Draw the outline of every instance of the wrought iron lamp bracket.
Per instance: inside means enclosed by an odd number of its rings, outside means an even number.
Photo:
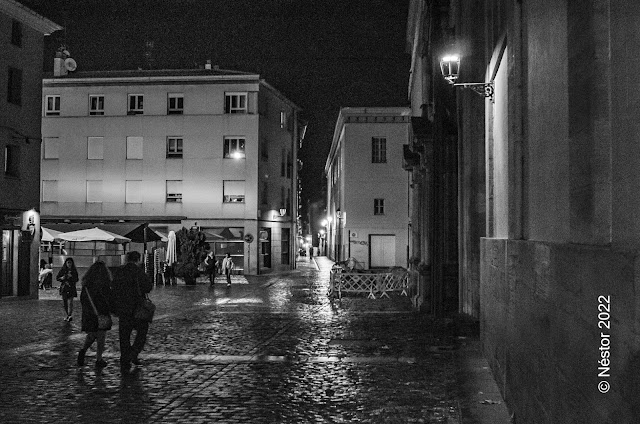
[[[487,83],[456,83],[452,85],[457,86],[464,88],[468,88],[472,90],[481,96],[488,97],[493,103],[494,99],[494,82],[489,82]]]

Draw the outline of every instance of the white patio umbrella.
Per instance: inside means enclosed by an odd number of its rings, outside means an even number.
[[[168,233],[167,239],[167,243],[166,262],[169,266],[173,266],[173,264],[177,261],[176,242],[176,236],[173,230]]]
[[[55,230],[46,228],[45,227],[41,227],[41,242],[53,242],[59,239],[59,235],[63,233],[60,231]]]
[[[61,240],[76,242],[103,242],[119,244],[129,243],[132,240],[128,238],[96,227],[93,228],[62,233],[57,237]]]

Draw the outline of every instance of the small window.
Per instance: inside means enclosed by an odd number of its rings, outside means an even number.
[[[245,199],[245,180],[224,180],[223,183],[223,203],[244,203]]]
[[[184,108],[184,95],[181,93],[168,93],[168,107],[167,114],[183,114]]]
[[[43,159],[59,159],[59,138],[55,137],[56,138],[43,138]]]
[[[45,99],[45,116],[56,116],[60,115],[60,104],[61,100],[59,95],[47,95]]]
[[[21,106],[22,86],[22,70],[17,68],[9,67],[8,70],[8,80],[7,101],[15,105]]]
[[[167,145],[166,158],[183,158],[183,137],[167,137]]]
[[[143,100],[144,96],[141,94],[128,94],[128,114],[131,115],[139,114],[143,114]]]
[[[182,180],[166,180],[166,203],[182,203]]]
[[[102,160],[104,157],[104,148],[103,137],[87,137],[87,159],[94,160]]]
[[[42,198],[43,202],[58,202],[58,180],[42,180]]]
[[[287,116],[286,112],[282,111],[280,113],[280,128],[283,129],[287,127]]]
[[[20,175],[19,171],[20,169],[20,151],[19,146],[13,145],[5,145],[4,164],[4,169],[5,175],[18,178]]]
[[[132,204],[138,204],[142,203],[142,180],[126,180],[125,183],[125,203]]]
[[[18,47],[21,47],[22,45],[23,30],[21,22],[14,19],[12,22],[11,45],[12,44]]]
[[[104,115],[104,95],[89,95],[89,115],[95,116],[99,116]]]
[[[383,199],[377,198],[379,199],[374,199],[374,215],[383,215],[385,214],[384,207],[384,199]]]
[[[86,180],[86,193],[87,203],[102,203],[102,180]]]
[[[243,114],[247,113],[247,93],[225,93],[225,113],[236,114]]]
[[[285,177],[286,173],[286,164],[285,160],[286,156],[286,150],[284,149],[282,149],[281,154],[281,176],[284,177]]]
[[[224,158],[232,158],[236,159],[245,158],[245,141],[246,141],[244,137],[224,137]]]
[[[387,163],[386,150],[386,137],[372,137],[372,163]]]
[[[143,137],[127,137],[126,154],[126,159],[143,159]]]

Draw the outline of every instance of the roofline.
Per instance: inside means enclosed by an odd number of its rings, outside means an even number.
[[[35,30],[47,35],[59,30],[63,29],[63,27],[42,16],[20,3],[14,0],[0,0],[0,11],[11,17],[24,23]]]
[[[56,77],[43,79],[43,86],[85,85],[89,83],[93,85],[107,84],[112,85],[116,84],[129,85],[144,83],[165,83],[176,82],[187,83],[190,81],[196,82],[197,81],[205,82],[214,81],[252,81],[259,82],[259,75],[254,74],[248,75],[209,75],[171,76],[117,77],[71,77],[67,76],[63,78]]]
[[[372,116],[385,114],[386,115],[392,114],[401,116],[405,115],[410,116],[412,111],[409,107],[397,106],[393,107],[343,107],[340,109],[334,130],[331,147],[324,168],[325,175],[327,175],[332,158],[337,148],[340,134],[344,125],[344,120],[346,116],[353,115],[365,115]]]
[[[272,86],[263,79],[260,79],[260,84],[264,86],[271,91],[278,97],[297,111],[299,112],[302,111],[302,108],[298,106],[284,95],[284,94],[279,91]]]

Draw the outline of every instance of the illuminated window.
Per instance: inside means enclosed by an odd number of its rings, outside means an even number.
[[[183,137],[167,137],[167,145],[166,158],[183,158]]]
[[[168,97],[167,112],[169,114],[183,114],[184,108],[184,95],[181,93],[168,93]]]
[[[225,93],[225,113],[234,114],[243,114],[247,113],[247,93]]]
[[[143,114],[143,104],[144,96],[141,94],[128,94],[128,114],[130,115],[139,114]]]
[[[138,204],[142,203],[142,180],[126,180],[125,183],[125,203],[132,204]]]
[[[60,115],[60,104],[61,100],[59,95],[47,95],[45,99],[45,116],[56,116]]]
[[[244,203],[245,199],[245,180],[224,180],[223,183],[223,203]]]
[[[104,115],[104,95],[89,95],[89,115],[96,116]]]
[[[237,159],[241,158],[245,158],[245,141],[246,141],[244,137],[224,137],[224,158],[233,158]]]
[[[95,160],[99,160],[103,159],[103,153],[104,149],[103,142],[103,137],[87,137],[87,159]]]
[[[59,159],[59,138],[55,137],[49,138],[43,138],[43,159]]]
[[[102,203],[102,180],[86,180],[86,189],[87,203]]]
[[[132,137],[127,137],[126,154],[127,159],[143,159],[143,137],[136,137],[130,136]]]
[[[166,202],[171,203],[182,203],[182,180],[166,180]]]

